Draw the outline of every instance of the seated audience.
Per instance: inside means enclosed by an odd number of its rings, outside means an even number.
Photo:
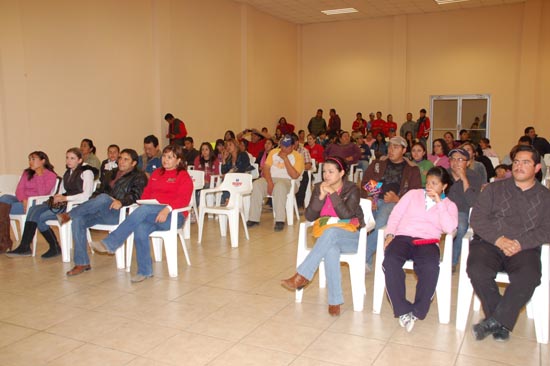
[[[305,146],[306,142],[306,138],[305,131],[303,130],[299,130],[298,133],[298,141],[300,146],[303,147]]]
[[[509,339],[509,333],[513,330],[520,312],[532,296],[536,287],[541,283],[541,245],[550,242],[550,222],[546,213],[550,205],[550,192],[536,180],[535,174],[540,168],[540,153],[532,146],[517,146],[511,152],[513,178],[493,183],[487,186],[480,195],[472,210],[471,223],[474,235],[470,244],[466,270],[476,294],[479,298],[486,318],[472,327],[474,338],[479,341],[490,335],[497,341],[505,341]],[[497,272],[507,271],[510,282],[502,296],[495,279]]]
[[[240,151],[237,141],[233,139],[225,140],[225,147],[224,151],[222,155],[221,168],[221,173],[224,175],[228,173],[244,173],[251,170],[250,159],[247,153],[243,151]]]
[[[52,208],[46,203],[35,205],[29,208],[20,244],[16,249],[7,253],[8,257],[23,256],[31,256],[32,252],[30,246],[32,242],[37,228],[46,240],[49,246],[49,250],[40,257],[45,258],[49,258],[57,256],[61,254],[61,249],[55,234],[46,221],[56,219],[56,213],[65,213],[67,202],[84,202],[90,197],[94,189],[94,185],[93,168],[88,165],[84,165],[81,150],[75,147],[66,151],[66,165],[67,169],[63,176],[58,192],[53,197],[53,204],[59,205],[59,208]]]
[[[382,157],[383,156],[387,155],[388,151],[388,146],[386,142],[384,134],[381,132],[376,134],[376,139],[372,145],[371,148],[371,153],[374,153],[375,157],[378,159]]]
[[[432,162],[427,159],[427,154],[425,146],[421,142],[416,142],[412,145],[411,152],[412,161],[419,167],[420,171],[421,179],[422,183],[422,187],[426,187],[426,176],[428,171],[434,166]]]
[[[114,225],[119,224],[120,210],[134,203],[141,197],[143,190],[147,183],[147,175],[137,168],[138,153],[132,149],[124,149],[120,154],[118,166],[107,173],[99,188],[93,194],[91,199],[77,206],[69,212],[57,214],[57,218],[61,225],[67,223],[72,220],[71,225],[74,247],[74,267],[65,274],[69,276],[75,276],[91,269],[90,261],[87,251],[87,229],[97,224],[108,225]]]
[[[212,176],[220,174],[220,161],[217,157],[213,149],[211,144],[207,142],[203,142],[200,147],[200,155],[195,158],[194,165],[194,170],[200,171],[204,171],[204,187],[200,189],[195,189],[195,201],[198,207],[200,200],[200,191],[203,189],[210,188],[211,184]],[[193,216],[191,220],[194,220]]]
[[[535,127],[530,126],[526,128],[525,128],[524,132],[527,137],[531,140],[531,145],[538,151],[541,156],[541,158],[543,158],[545,154],[550,154],[550,144],[547,139],[538,136],[535,131]]]
[[[494,181],[497,181],[507,179],[512,177],[511,167],[508,165],[502,164],[495,166],[495,174]]]
[[[413,135],[414,134],[410,131],[407,131],[404,137],[407,143],[407,145],[406,156],[410,158],[411,154],[411,151],[412,147],[415,142]]]
[[[235,133],[231,130],[227,130],[224,134],[224,141],[230,140],[231,139],[236,139]]]
[[[481,179],[482,186],[488,183],[488,172],[484,164],[477,160],[476,152],[476,148],[473,143],[468,142],[461,145],[460,147],[468,152],[470,156],[468,163],[468,168],[473,170],[477,172]],[[491,168],[491,173],[494,177],[494,169],[491,162],[487,157],[482,157],[488,160],[488,164],[489,164]]]
[[[215,143],[215,147],[214,150],[217,156],[218,160],[218,161],[222,162],[223,160],[223,153],[225,150],[225,141],[222,139],[217,139]]]
[[[365,225],[362,209],[359,204],[360,200],[360,191],[356,184],[345,179],[348,166],[344,160],[338,157],[328,157],[323,166],[323,181],[314,185],[311,201],[305,212],[305,216],[308,221],[315,221],[314,230],[314,235],[317,239],[315,245],[303,262],[299,265],[295,274],[288,279],[281,281],[282,286],[292,291],[306,286],[312,279],[319,266],[320,262],[324,260],[328,289],[328,311],[331,316],[340,316],[340,307],[344,301],[341,284],[340,253],[357,253],[359,237],[359,229]],[[326,219],[330,220],[325,223]]]
[[[322,145],[318,143],[317,142],[315,138],[312,134],[308,134],[307,139],[307,144],[304,146],[306,150],[307,149],[310,154],[311,158],[315,160],[317,164],[320,163],[324,162],[324,149]]]
[[[54,170],[53,166],[50,162],[48,156],[43,151],[34,151],[28,155],[29,167],[24,170],[17,185],[15,195],[7,194],[0,196],[0,253],[4,253],[12,249],[12,241],[10,235],[10,214],[19,215],[25,214],[28,209],[28,197],[49,195],[55,186],[57,175]]]
[[[426,189],[417,189],[408,191],[399,201],[391,212],[385,231],[384,251],[385,257],[382,266],[384,271],[387,293],[394,312],[394,317],[399,318],[399,324],[409,332],[413,329],[416,319],[424,320],[427,314],[438,282],[440,258],[439,240],[443,233],[452,233],[457,227],[458,215],[457,206],[445,196],[451,183],[448,172],[443,167],[432,167],[427,174]],[[413,303],[409,302],[406,297],[405,274],[402,267],[407,260],[413,260],[417,281],[415,299]]]
[[[343,131],[340,136],[339,143],[331,144],[325,148],[325,159],[328,157],[333,157],[335,156],[340,157],[345,160],[347,164],[356,164],[361,156],[361,150],[356,144],[351,142],[350,134],[346,131]]]
[[[243,140],[245,135],[250,135],[250,139],[247,146],[247,152],[255,158],[257,158],[259,154],[264,148],[266,137],[263,133],[254,128],[252,129],[246,129],[241,132],[237,135],[237,140],[239,141]]]
[[[157,137],[153,135],[149,135],[144,138],[144,154],[141,155],[138,160],[138,168],[142,170],[146,173],[149,178],[154,170],[162,166],[161,159],[162,154],[159,147],[159,142]]]
[[[312,159],[310,154],[308,150],[301,146],[300,146],[297,134],[292,134],[293,139],[295,140],[294,145],[294,150],[301,154],[303,158],[304,162],[304,170],[301,179],[299,183],[299,187],[296,193],[296,198],[297,204],[300,208],[304,207],[305,194],[307,189],[308,184],[310,184],[308,171],[312,170]]]
[[[482,180],[479,174],[475,171],[467,167],[471,158],[469,152],[461,148],[456,148],[449,152],[450,167],[448,171],[451,177],[452,183],[447,196],[457,205],[458,211],[458,222],[457,233],[453,242],[453,257],[452,261],[453,269],[453,274],[456,270],[456,267],[459,262],[462,244],[462,239],[468,229],[469,223],[469,215],[470,209],[476,201],[482,185]]]
[[[99,171],[101,167],[101,163],[95,154],[96,152],[96,148],[94,145],[92,140],[86,138],[81,141],[80,149],[82,153],[83,159],[83,164],[86,164],[94,168],[94,178],[98,179],[99,175]]]
[[[357,139],[357,146],[359,147],[361,154],[359,159],[357,163],[359,168],[364,172],[367,170],[372,154],[371,153],[369,145],[365,143],[365,138],[361,135],[359,135]]]
[[[100,181],[103,182],[106,172],[110,171],[115,168],[117,167],[117,163],[120,152],[120,150],[119,146],[115,144],[111,144],[108,148],[107,153],[108,158],[104,160],[101,164],[100,175]]]
[[[377,140],[375,140],[371,131],[367,131],[366,135],[365,136],[365,142],[372,150],[372,147],[373,143]]]
[[[489,157],[498,157],[498,156],[492,149],[490,144],[490,140],[487,138],[484,137],[480,139],[479,145],[482,150],[484,156]]]
[[[257,159],[256,160],[256,164],[257,162],[260,172],[260,176],[263,176],[263,170],[265,163],[266,160],[269,153],[273,148],[277,146],[271,138],[267,139],[265,139],[264,148],[259,154]]]
[[[154,171],[142,195],[142,199],[156,199],[159,204],[145,204],[140,206],[121,223],[118,228],[101,241],[91,243],[93,249],[100,252],[113,254],[125,242],[129,235],[134,234],[134,242],[136,250],[137,274],[131,278],[131,282],[141,282],[153,276],[149,235],[155,231],[165,231],[170,229],[172,210],[188,207],[193,189],[193,182],[186,170],[183,149],[180,145],[169,145],[162,150],[162,167]],[[178,217],[178,228],[183,224],[184,216],[180,213]]]
[[[194,147],[194,141],[192,137],[188,136],[184,138],[184,155],[187,166],[193,166],[194,164],[195,158],[200,155],[200,152],[196,149]]]
[[[272,195],[273,210],[275,215],[274,231],[283,231],[286,218],[286,204],[287,196],[291,189],[295,189],[295,187],[291,187],[291,179],[298,179],[304,170],[304,161],[302,155],[293,149],[295,141],[291,135],[286,135],[280,142],[280,147],[271,150],[266,160],[263,170],[264,176],[254,181],[251,197],[249,219],[247,223],[248,227],[259,225],[264,197]]]
[[[403,157],[406,150],[406,141],[401,137],[396,136],[389,141],[388,155],[371,163],[363,176],[361,187],[373,181],[377,184],[381,184],[379,191],[375,194],[369,194],[364,188],[361,192],[362,198],[368,198],[372,200],[373,213],[376,224],[373,232],[368,235],[367,240],[367,250],[366,254],[367,272],[372,266],[372,259],[377,247],[377,239],[378,229],[386,225],[389,216],[395,205],[405,193],[412,189],[417,189],[421,188],[421,180],[419,168],[412,162]]]
[[[282,135],[290,134],[294,132],[295,126],[292,124],[288,123],[285,117],[281,117],[278,122],[276,128],[279,128]]]
[[[453,149],[458,147],[460,144],[460,142],[456,141],[455,141],[453,133],[448,131],[443,135],[443,138],[447,146],[449,151]]]
[[[449,152],[447,145],[443,139],[439,138],[433,141],[432,148],[432,154],[428,156],[428,160],[432,162],[434,166],[440,166],[448,170],[449,166],[449,157],[447,156]]]

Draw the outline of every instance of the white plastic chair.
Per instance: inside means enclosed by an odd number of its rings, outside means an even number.
[[[44,223],[49,226],[54,226],[58,228],[59,234],[59,244],[61,248],[62,254],[62,261],[67,263],[71,261],[70,251],[72,247],[72,234],[71,227],[70,223],[66,223],[61,225],[57,219],[53,220],[48,220]],[[69,212],[72,208],[81,203],[86,202],[84,201],[80,202],[68,202],[67,207],[65,212]],[[33,241],[33,251],[32,249],[33,256],[35,256],[36,248],[37,234],[35,234]]]
[[[493,168],[494,168],[500,164],[500,161],[498,157],[489,157],[490,160],[492,164]]]
[[[305,194],[304,199],[304,207],[306,207],[308,206],[311,199],[312,194],[312,190],[313,182],[312,183],[313,175],[313,170],[309,170],[307,171],[308,175],[308,183]]]
[[[323,177],[322,173],[323,169],[322,170],[324,162],[319,162],[321,163],[318,163],[316,172],[313,175],[313,184],[315,184],[323,181]]]
[[[10,214],[10,220],[12,231],[14,232],[15,240],[19,242],[19,234],[17,226],[17,222],[19,222],[19,228],[22,236],[27,216],[26,214]],[[44,203],[50,196],[34,196],[28,198],[27,203],[27,213],[29,208],[36,204]],[[61,181],[61,177],[57,177],[56,182],[49,195],[54,195],[57,190],[59,185]],[[33,254],[34,257],[34,251]]]
[[[526,306],[527,313],[527,317],[534,320],[537,342],[543,344],[548,344],[549,337],[550,287],[550,277],[549,273],[550,261],[550,244],[543,244],[541,252],[542,274],[541,279],[541,283],[535,290],[532,297]],[[472,296],[474,295],[474,311],[479,311],[480,307],[480,302],[478,297],[474,294],[472,285],[469,277],[466,271],[470,240],[472,239],[473,234],[470,229],[463,238],[461,253],[461,258],[458,289],[458,296],[456,318],[456,329],[464,332],[468,318]],[[500,283],[509,284],[509,279],[507,273],[503,272],[499,272],[496,277],[495,282]]]
[[[21,177],[17,175],[5,174],[1,175],[0,176],[0,194],[9,194],[13,195],[15,194],[18,183]]]
[[[154,258],[156,262],[162,261],[162,244],[164,243],[166,257],[169,275],[171,277],[178,277],[177,251],[178,237],[181,241],[187,265],[191,265],[187,248],[184,236],[185,226],[191,224],[188,216],[184,221],[184,223],[180,229],[177,224],[179,213],[188,212],[189,214],[192,208],[191,206],[173,210],[171,216],[170,229],[163,231],[155,231],[148,236],[152,238]],[[127,240],[126,253],[126,271],[130,273],[132,259],[134,236],[130,235]]]
[[[440,270],[436,290],[439,319],[440,324],[447,324],[450,322],[451,302],[452,259],[453,238],[456,234],[456,230],[453,234],[445,234],[445,243],[443,251],[443,257],[440,263]],[[377,247],[374,279],[373,302],[373,313],[380,314],[384,295],[385,283],[385,275],[382,266],[384,258],[384,231],[385,227],[378,229]],[[403,269],[413,270],[414,262],[408,259],[403,266]]]
[[[129,206],[123,206],[119,211],[119,224],[109,225],[105,224],[97,224],[87,229],[87,239],[89,244],[92,240],[90,230],[105,231],[109,233],[117,229],[120,223],[122,223],[126,218],[127,214],[131,213],[138,205],[131,205]],[[116,263],[118,269],[122,269],[126,268],[125,261],[125,245],[122,245],[115,253]],[[66,224],[68,225],[72,225],[72,221],[71,221]],[[71,227],[71,236],[72,234],[72,226]],[[90,247],[92,251],[94,250]]]
[[[238,247],[239,233],[239,216],[241,216],[245,233],[247,240],[249,239],[246,223],[247,217],[245,213],[243,201],[243,196],[252,194],[252,175],[245,173],[227,173],[221,185],[215,188],[203,189],[200,194],[200,199],[198,225],[199,234],[197,242],[201,243],[205,214],[218,214],[221,236],[225,238],[227,231],[227,223],[229,220],[229,226],[231,246],[235,248]],[[229,191],[230,197],[227,206],[219,206],[207,207],[206,202],[208,195],[215,195],[224,191]]]
[[[300,217],[296,197],[296,193],[297,185],[300,180],[296,179],[290,179],[290,188],[285,205],[286,215],[288,225],[292,226],[294,222],[294,213],[299,221]],[[272,197],[270,194],[266,197]],[[273,215],[275,216],[275,211],[273,211]]]
[[[366,199],[361,199],[360,204],[364,215],[365,227],[361,228],[359,235],[358,248],[356,253],[340,254],[340,262],[348,263],[352,290],[353,304],[354,311],[362,311],[364,306],[364,298],[366,294],[365,279],[365,267],[366,247],[367,233],[374,228],[375,224],[371,208],[371,201]],[[302,222],[300,225],[297,254],[297,267],[303,262],[311,250],[307,245],[308,229],[313,226],[313,222]],[[319,265],[319,288],[326,288],[326,280],[324,262]],[[297,303],[302,302],[303,290],[296,290],[295,297]]]
[[[355,164],[351,164],[349,165],[349,169],[348,180],[352,182],[356,181],[355,180],[355,172],[357,168],[358,164],[356,162]]]
[[[205,172],[198,170],[189,170],[188,172],[193,182],[193,191],[189,205],[192,207],[194,214],[197,219],[198,216],[198,212],[196,198],[196,191],[204,188],[205,184]],[[185,239],[190,239],[190,230],[185,232]],[[190,224],[188,227],[190,228]]]

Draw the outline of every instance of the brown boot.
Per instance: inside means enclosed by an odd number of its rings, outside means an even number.
[[[340,305],[329,305],[328,307],[328,311],[329,315],[334,316],[339,316],[340,314]]]
[[[291,278],[283,280],[281,280],[281,285],[287,289],[292,291],[301,289],[308,285],[310,281],[298,273],[295,273]]]
[[[0,203],[0,253],[4,253],[12,249],[12,241],[10,235],[10,221],[9,214],[11,209],[11,205],[4,203]]]

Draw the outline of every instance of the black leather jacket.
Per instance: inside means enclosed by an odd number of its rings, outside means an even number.
[[[360,222],[360,227],[365,226],[364,217],[360,204],[360,191],[356,184],[345,179],[340,194],[336,193],[331,194],[330,197],[335,211],[340,219],[350,219],[354,217],[358,218]],[[320,183],[316,183],[314,187],[310,203],[306,209],[305,216],[308,221],[313,221],[320,217],[320,213],[326,199],[321,201],[319,198],[320,192]]]
[[[118,181],[116,181],[112,189],[110,185],[111,181],[115,178],[119,168],[115,168],[106,174],[99,188],[94,192],[93,197],[103,193],[107,194],[121,202],[123,206],[127,206],[133,204],[140,198],[147,183],[147,176],[139,169],[135,168],[121,177]]]

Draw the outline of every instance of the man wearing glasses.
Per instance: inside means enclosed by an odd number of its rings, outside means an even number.
[[[550,205],[550,192],[535,179],[535,175],[540,169],[540,155],[534,147],[517,145],[511,152],[513,178],[492,183],[479,195],[479,199],[472,210],[471,221],[474,235],[470,245],[467,267],[467,272],[475,292],[481,302],[486,318],[472,328],[475,340],[481,340],[491,334],[496,341],[506,341],[509,337],[509,333],[515,325],[520,310],[532,296],[535,289],[540,283],[541,273],[540,253],[542,244],[550,242],[550,221],[547,217],[547,212]],[[495,280],[496,273],[503,270],[508,273],[510,284],[501,296]]]
[[[456,266],[459,261],[462,243],[462,239],[468,228],[468,219],[470,209],[476,201],[482,185],[482,180],[479,174],[473,170],[468,168],[471,158],[473,159],[467,151],[461,148],[455,148],[448,153],[450,167],[448,171],[451,177],[452,183],[448,196],[457,206],[458,210],[458,223],[457,234],[453,242],[453,257],[452,261],[453,273],[456,272]]]

